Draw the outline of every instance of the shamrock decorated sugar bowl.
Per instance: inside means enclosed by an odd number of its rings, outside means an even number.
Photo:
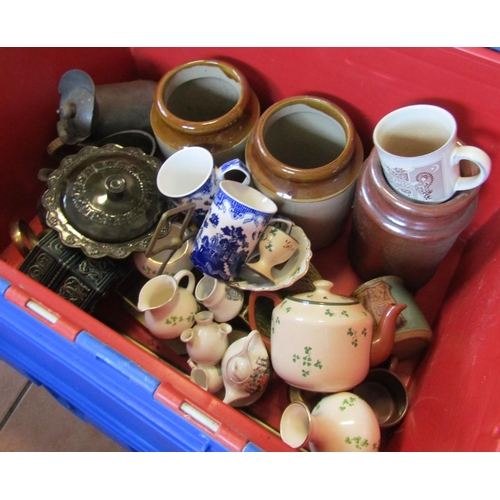
[[[291,386],[304,390],[328,393],[350,390],[365,378],[370,367],[380,364],[388,358],[394,345],[394,336],[397,317],[407,305],[392,303],[388,305],[375,331],[373,318],[360,302],[355,299],[335,294],[329,290],[334,286],[329,280],[314,281],[315,291],[288,296],[283,300],[276,294],[274,298],[275,304],[272,315],[270,329],[270,353],[272,365],[276,374]]]

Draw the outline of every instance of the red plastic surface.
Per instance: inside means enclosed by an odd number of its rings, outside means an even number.
[[[71,49],[0,49],[0,63],[10,71],[1,80],[0,107],[6,124],[1,137],[4,181],[0,186],[0,250],[9,244],[8,223],[17,218],[31,220],[45,186],[35,178],[41,167],[56,168],[46,152],[47,144],[56,137],[57,86],[62,73],[77,67],[88,72],[97,84],[125,81],[139,77],[157,80],[168,70],[183,62],[203,58],[225,58],[242,69],[258,96],[263,109],[280,99],[293,95],[308,94],[324,96],[343,107],[352,118],[368,153],[372,146],[371,133],[378,120],[389,111],[405,105],[422,102],[440,105],[450,110],[457,118],[460,140],[483,148],[492,158],[493,171],[480,193],[479,207],[474,219],[444,261],[433,280],[415,295],[433,328],[434,343],[414,372],[412,365],[399,367],[410,385],[410,409],[404,422],[387,440],[385,449],[392,451],[493,451],[498,449],[500,434],[500,339],[499,289],[500,269],[499,189],[500,127],[497,112],[500,102],[500,54],[486,49],[421,48],[140,48]],[[220,438],[238,449],[247,437],[256,445],[270,450],[287,449],[276,435],[235,409],[229,407],[192,384],[174,369],[101,322],[82,312],[12,269],[10,249],[2,255],[11,265],[0,262],[0,275],[40,302],[136,362],[162,382],[156,397],[175,408],[183,397],[202,410],[217,416],[223,423]],[[314,253],[313,262],[322,276],[335,282],[337,293],[348,294],[361,282],[349,266],[346,255],[349,227],[334,246]],[[267,418],[275,427],[283,404],[282,393],[271,393],[255,407],[256,418]]]

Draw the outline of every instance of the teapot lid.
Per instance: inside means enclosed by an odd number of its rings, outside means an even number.
[[[309,303],[318,304],[340,305],[341,304],[357,304],[360,302],[352,297],[348,297],[332,293],[330,290],[334,286],[332,282],[327,280],[317,280],[313,282],[315,289],[315,291],[302,293],[288,297],[291,299]]]

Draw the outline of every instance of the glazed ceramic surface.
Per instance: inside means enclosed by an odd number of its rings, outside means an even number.
[[[195,290],[195,297],[200,303],[213,313],[215,321],[222,322],[226,322],[235,318],[240,312],[244,303],[244,295],[242,291],[229,285],[228,284],[210,276],[205,276],[197,283]]]
[[[355,182],[363,161],[363,148],[350,117],[339,107],[327,100],[309,96],[297,96],[277,102],[263,113],[247,144],[246,151],[246,163],[251,173],[255,186],[278,205],[279,213],[290,218],[303,229],[311,242],[313,250],[326,246],[338,237],[344,226],[352,203]]]
[[[389,355],[394,343],[394,325],[388,324],[377,332],[377,339],[373,334],[373,319],[366,309],[355,299],[334,294],[330,290],[334,284],[325,280],[314,281],[315,291],[287,297],[272,312],[270,341],[272,365],[275,371],[289,385],[306,390],[320,392],[337,392],[350,389],[363,380],[367,373],[371,364],[384,361]],[[385,344],[380,359],[374,362],[372,348],[375,343]],[[385,313],[387,318],[390,310]]]
[[[429,347],[433,336],[431,327],[411,293],[405,288],[403,280],[396,276],[382,276],[361,284],[351,295],[359,300],[374,319],[375,324],[378,324],[387,306],[392,303],[399,303],[406,304],[407,308],[401,312],[396,322],[395,343],[391,354],[401,360],[412,357],[418,356]]]
[[[151,112],[151,125],[160,148],[166,158],[185,146],[201,146],[207,148],[214,157],[217,166],[236,158],[244,161],[245,145],[260,116],[260,106],[257,98],[243,73],[230,63],[214,60],[197,60],[180,65],[168,72],[157,84],[154,103]]]
[[[360,397],[350,392],[340,392],[325,397],[318,403],[311,412],[305,404],[301,402],[292,403],[284,410],[280,423],[280,433],[283,441],[293,448],[299,448],[307,444],[312,452],[378,452],[380,445],[380,428],[376,415],[368,404]]]
[[[386,182],[376,150],[374,147],[365,163],[358,180],[353,207],[353,220],[348,249],[350,261],[354,269],[364,281],[386,275],[395,275],[400,277],[408,290],[414,291],[427,283],[435,273],[439,265],[459,236],[473,218],[477,208],[479,188],[458,193],[449,201],[435,205],[412,202],[396,193]]]
[[[488,178],[491,168],[491,161],[488,155],[480,149],[472,146],[457,146],[457,124],[452,114],[438,106],[419,104],[398,109],[385,116],[375,127],[373,135],[374,143],[377,150],[386,179],[393,189],[412,200],[423,203],[441,203],[448,200],[458,191],[468,190],[478,187]],[[469,160],[478,166],[478,173],[468,177],[461,176],[460,167],[460,160]]]
[[[184,330],[191,327],[195,322],[195,316],[199,309],[199,305],[193,294],[195,283],[194,275],[190,271],[182,270],[172,276],[162,274],[151,279],[143,286],[139,293],[137,308],[140,312],[144,312],[144,320],[147,327],[153,335],[163,339],[171,339],[179,337]],[[188,283],[186,287],[181,287],[179,283],[184,278],[188,278]]]
[[[171,200],[177,206],[183,206],[191,203],[195,203],[195,211],[190,221],[200,227],[217,191],[219,183],[231,173],[239,172],[242,177],[242,184],[250,185],[250,174],[244,163],[238,159],[234,159],[225,163],[219,167],[215,166],[213,156],[207,149],[200,147],[186,147],[172,154],[162,165],[157,176],[157,186],[160,192]]]
[[[240,406],[248,404],[255,401],[258,396],[262,395],[269,381],[271,367],[268,353],[266,348],[258,331],[254,329],[246,336],[239,339],[232,343],[226,351],[221,362],[222,375],[225,389],[225,393],[224,402],[233,406]]]
[[[295,253],[299,245],[298,241],[293,238],[289,233],[284,231],[273,225],[269,225],[265,230],[258,244],[259,254],[258,260],[246,264],[250,269],[269,281],[273,284],[276,284],[272,273],[273,268],[288,261]]]
[[[220,391],[224,387],[221,368],[219,364],[211,365],[198,364],[189,358],[188,363],[191,368],[190,376],[190,380],[207,391],[214,394]]]
[[[195,325],[183,331],[180,336],[180,340],[186,343],[187,352],[190,358],[196,363],[207,365],[214,365],[220,362],[229,344],[227,336],[231,333],[232,329],[231,325],[227,323],[215,323],[213,314],[209,311],[201,311],[195,315]]]
[[[232,181],[225,180],[221,182],[213,202],[196,237],[191,257],[194,266],[205,274],[226,281],[234,281],[238,276],[243,265],[258,243],[259,239],[277,208],[274,202],[254,188]]]
[[[243,266],[240,274],[237,280],[230,285],[243,290],[254,291],[271,291],[283,289],[288,287],[307,274],[312,256],[311,243],[300,226],[294,225],[291,230],[291,235],[298,243],[298,247],[296,251],[288,261],[282,266],[274,268],[270,271],[274,282],[262,278],[251,271],[247,266]]]

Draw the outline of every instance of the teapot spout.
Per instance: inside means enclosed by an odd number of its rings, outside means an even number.
[[[370,366],[376,366],[384,362],[390,355],[393,349],[395,340],[396,322],[401,312],[407,307],[406,304],[392,304],[388,304],[388,305],[379,322],[373,337],[370,358]]]

